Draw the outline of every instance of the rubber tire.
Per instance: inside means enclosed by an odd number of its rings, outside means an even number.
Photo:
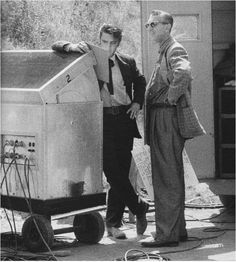
[[[98,243],[102,238],[104,234],[105,229],[104,222],[102,216],[97,212],[93,212],[95,213],[91,213],[82,215],[75,215],[73,223],[74,231],[75,236],[78,241],[83,243],[94,244]]]
[[[25,247],[29,250],[33,252],[36,251],[44,251],[46,250],[53,245],[54,238],[54,234],[50,221],[44,217],[39,215],[33,215],[29,217],[28,217],[24,223],[22,229],[22,235]],[[48,247],[45,244],[41,237],[35,224],[35,221],[37,225],[41,233],[41,234],[48,246]]]

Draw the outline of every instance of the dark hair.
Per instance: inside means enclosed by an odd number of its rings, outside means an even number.
[[[100,27],[99,36],[101,40],[102,33],[107,33],[111,35],[120,42],[122,38],[122,29],[119,28],[110,24],[103,24],[101,28]]]
[[[152,16],[159,16],[164,19],[163,20],[162,22],[167,23],[171,25],[171,30],[174,22],[172,15],[164,11],[160,10],[153,10],[151,13]]]

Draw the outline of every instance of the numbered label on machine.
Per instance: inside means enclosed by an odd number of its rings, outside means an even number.
[[[4,135],[4,133],[1,137],[1,143],[2,153],[1,162],[8,163],[10,163],[13,159],[17,159],[17,164],[20,164],[24,165],[26,160],[28,160],[30,165],[34,165],[36,164],[36,160],[37,146],[35,136],[12,135]]]

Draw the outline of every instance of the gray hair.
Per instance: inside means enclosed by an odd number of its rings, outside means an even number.
[[[151,13],[152,16],[161,16],[159,17],[163,18],[163,22],[171,25],[171,30],[173,26],[174,21],[173,18],[173,16],[172,15],[164,11],[160,10],[152,10]]]

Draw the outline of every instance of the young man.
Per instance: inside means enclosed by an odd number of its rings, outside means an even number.
[[[146,213],[148,209],[148,204],[138,197],[131,184],[129,178],[129,172],[131,161],[131,152],[133,145],[133,137],[141,138],[135,119],[143,104],[146,82],[144,77],[138,70],[134,59],[126,55],[116,52],[119,46],[122,38],[122,30],[111,25],[105,24],[100,28],[100,46],[109,52],[110,80],[108,84],[99,80],[101,98],[104,106],[103,115],[103,168],[106,178],[110,185],[110,189],[108,193],[108,198],[106,218],[106,223],[108,235],[121,239],[127,238],[125,233],[119,229],[122,223],[122,219],[125,207],[126,205],[132,213],[136,215],[137,234],[143,234],[147,226]],[[87,52],[90,46],[84,42],[74,44],[64,41],[60,41],[53,44],[52,49],[57,51],[76,52]]]
[[[143,241],[141,246],[148,247],[177,246],[179,242],[187,239],[187,234],[184,213],[185,189],[182,153],[184,146],[185,140],[180,133],[179,125],[177,117],[177,108],[185,96],[190,97],[191,89],[191,68],[187,53],[183,46],[170,36],[170,34],[173,24],[173,16],[163,11],[156,10],[152,11],[148,21],[146,27],[153,42],[159,44],[159,58],[154,69],[153,74],[145,95],[145,135],[146,142],[150,145],[153,186],[154,193],[156,220],[156,232],[154,239]],[[201,130],[197,135],[204,134]]]

